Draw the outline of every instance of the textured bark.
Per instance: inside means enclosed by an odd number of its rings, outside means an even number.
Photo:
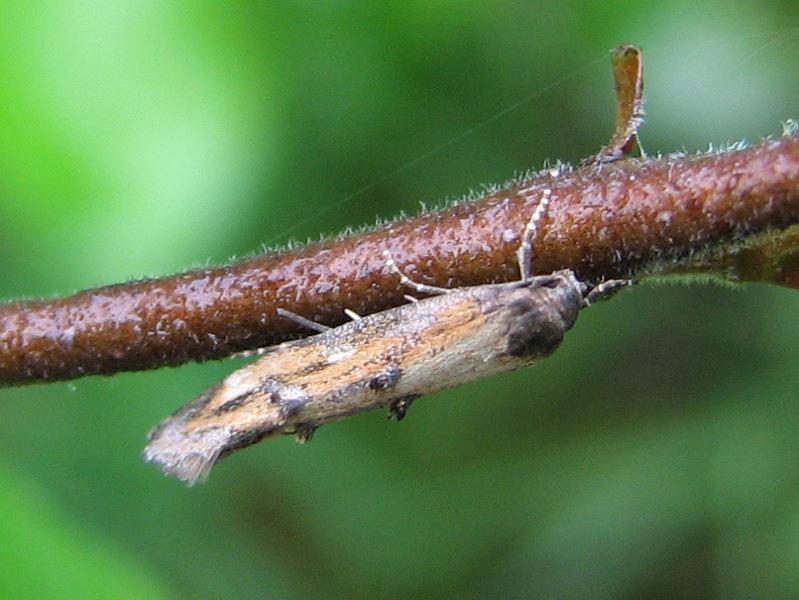
[[[516,252],[525,226],[543,190],[551,189],[552,199],[544,228],[536,243],[536,274],[571,268],[583,279],[625,278],[655,273],[702,271],[742,280],[765,281],[799,288],[798,233],[791,225],[799,223],[799,135],[793,134],[748,148],[693,156],[679,155],[544,171],[467,202],[386,225],[370,231],[277,254],[265,255],[227,266],[88,290],[63,299],[0,304],[0,383],[7,384],[75,378],[83,375],[145,369],[226,356],[234,352],[273,344],[308,331],[275,314],[278,306],[330,326],[345,322],[344,307],[366,315],[404,302],[397,277],[387,267],[382,251],[388,248],[399,266],[417,281],[447,287],[517,280]]]

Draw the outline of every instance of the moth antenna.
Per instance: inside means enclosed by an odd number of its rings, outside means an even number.
[[[330,330],[331,327],[318,323],[282,308],[277,308],[276,311],[278,315],[305,327],[321,333]]]
[[[543,192],[536,207],[527,224],[523,235],[521,244],[517,252],[521,280],[526,280],[531,278],[533,274],[534,243],[538,233],[538,228],[540,223],[545,217],[551,198],[551,190],[547,187]]]
[[[412,288],[419,293],[434,295],[444,294],[452,291],[452,290],[420,283],[414,281],[405,275],[400,269],[393,258],[389,250],[384,250],[383,255],[386,260],[386,263],[389,269],[398,275],[402,284]]]

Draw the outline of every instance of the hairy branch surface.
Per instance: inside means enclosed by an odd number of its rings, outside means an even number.
[[[0,306],[0,385],[50,381],[172,365],[215,358],[280,342],[310,332],[277,314],[278,307],[332,327],[347,321],[344,308],[365,315],[404,303],[406,291],[383,259],[387,249],[399,268],[418,281],[440,287],[469,286],[517,279],[516,253],[526,225],[541,193],[551,189],[549,212],[536,245],[536,274],[571,268],[580,278],[593,281],[692,272],[708,273],[737,281],[762,281],[799,288],[799,146],[799,135],[791,133],[752,146],[696,155],[679,154],[546,170],[447,208],[386,224],[371,230],[217,268],[191,271],[173,276],[97,288],[56,300],[12,302]]]

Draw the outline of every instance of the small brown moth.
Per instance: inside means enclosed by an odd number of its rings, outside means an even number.
[[[206,478],[213,464],[234,451],[279,434],[295,434],[299,441],[308,441],[319,425],[388,405],[390,417],[401,420],[415,398],[486,376],[522,367],[551,354],[574,324],[580,310],[630,282],[611,280],[592,288],[578,281],[572,270],[561,270],[548,275],[532,276],[533,245],[551,199],[551,190],[544,189],[525,229],[518,252],[520,281],[451,289],[438,288],[414,282],[402,273],[388,254],[386,267],[399,276],[403,284],[430,297],[420,300],[362,318],[347,310],[353,321],[331,329],[279,308],[277,314],[322,332],[317,335],[257,351],[260,359],[238,370],[167,419],[151,432],[143,458],[160,466],[164,473],[193,484]],[[612,52],[617,98],[617,128],[612,142],[586,163],[599,164],[624,158],[634,148],[643,118],[642,52],[634,46],[623,45]]]
[[[546,189],[528,224],[517,256],[522,277],[519,281],[453,289],[438,288],[413,282],[403,274],[388,255],[387,267],[399,275],[403,283],[417,291],[434,296],[361,318],[307,338],[285,343],[259,351],[261,358],[235,372],[159,425],[150,435],[144,460],[158,464],[165,473],[192,484],[206,478],[212,466],[227,454],[277,434],[295,434],[300,441],[307,441],[319,425],[388,405],[391,418],[403,419],[412,401],[422,395],[529,364],[552,353],[575,322],[579,310],[627,282],[609,281],[590,290],[569,269],[542,276],[532,276],[533,243],[552,194]],[[281,310],[280,315],[314,326],[318,325]]]

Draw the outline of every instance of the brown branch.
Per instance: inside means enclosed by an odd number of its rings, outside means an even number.
[[[481,198],[385,225],[365,233],[318,243],[293,251],[256,257],[233,265],[88,290],[66,298],[44,301],[13,302],[0,306],[0,384],[68,379],[85,375],[144,369],[227,356],[234,352],[269,345],[308,332],[275,314],[278,306],[331,326],[345,322],[344,307],[366,315],[404,302],[398,280],[386,267],[382,250],[389,249],[399,266],[417,280],[440,286],[474,285],[517,278],[515,254],[523,229],[542,189],[553,190],[548,220],[536,246],[538,274],[565,268],[573,269],[581,278],[602,279],[688,271],[715,272],[734,279],[767,281],[799,288],[798,233],[791,225],[799,223],[799,135],[789,135],[748,148],[694,156],[679,155],[546,171],[485,194]]]

